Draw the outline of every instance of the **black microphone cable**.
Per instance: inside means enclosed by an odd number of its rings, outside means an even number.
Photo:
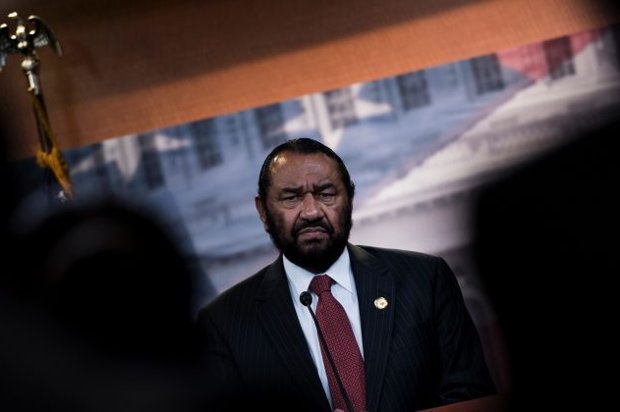
[[[337,369],[334,362],[330,351],[319,324],[313,311],[312,310],[311,306],[313,298],[310,292],[305,291],[300,294],[300,301],[303,305],[307,307],[311,315],[318,333],[321,344],[328,359],[330,365],[333,371],[339,388],[344,399],[346,405],[349,412],[354,412],[351,402],[347,394]]]

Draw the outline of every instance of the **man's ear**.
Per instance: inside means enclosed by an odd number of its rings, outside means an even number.
[[[255,199],[255,207],[263,224],[265,231],[268,231],[267,218],[264,202],[260,196],[256,196]]]

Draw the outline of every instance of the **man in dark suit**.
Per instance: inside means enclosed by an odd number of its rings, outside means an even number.
[[[361,403],[355,410],[382,411],[411,411],[474,398],[494,393],[495,389],[488,372],[476,329],[467,311],[455,276],[443,259],[419,253],[348,244],[354,193],[354,185],[344,164],[338,155],[318,141],[303,138],[291,140],[275,148],[267,157],[260,172],[258,195],[255,200],[257,210],[266,230],[281,253],[277,260],[251,277],[225,292],[200,312],[199,325],[204,334],[207,367],[218,385],[220,406],[226,410],[264,404],[271,409],[321,411],[350,408],[339,406],[337,399],[355,396],[346,389],[330,387],[330,364],[323,359],[325,352],[311,314],[300,301],[300,294],[308,290],[313,277],[326,273],[334,280],[330,290],[345,310],[363,358],[365,387]],[[312,292],[312,308],[316,311],[318,296]],[[338,352],[340,347],[330,347],[328,352]],[[348,374],[337,366],[342,377]]]

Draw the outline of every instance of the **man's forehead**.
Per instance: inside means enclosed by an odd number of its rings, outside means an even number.
[[[296,169],[302,171],[323,168],[329,169],[330,168],[337,169],[337,165],[335,161],[325,154],[321,152],[311,153],[300,153],[285,151],[273,157],[270,167],[272,173],[277,172],[281,169]],[[305,169],[297,169],[303,167]]]
[[[329,163],[335,163],[331,158],[324,153],[320,152],[306,153],[299,153],[286,150],[283,152],[279,153],[275,156],[271,162],[271,167],[280,167],[286,165],[290,163],[304,161],[313,161]]]
[[[278,187],[285,186],[290,187],[303,186],[308,184],[315,185],[323,185],[329,183],[337,185],[340,183],[341,179],[336,162],[325,154],[321,153],[302,154],[290,152],[285,152],[274,157],[270,169],[272,184]]]

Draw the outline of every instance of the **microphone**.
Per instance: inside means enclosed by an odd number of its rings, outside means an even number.
[[[337,369],[334,362],[330,351],[319,324],[313,311],[311,305],[313,299],[311,293],[307,291],[303,291],[299,297],[301,303],[308,308],[316,327],[319,336],[320,342],[328,359],[331,368],[334,373],[337,383],[346,405],[349,412],[354,412],[351,402],[347,394]]]

